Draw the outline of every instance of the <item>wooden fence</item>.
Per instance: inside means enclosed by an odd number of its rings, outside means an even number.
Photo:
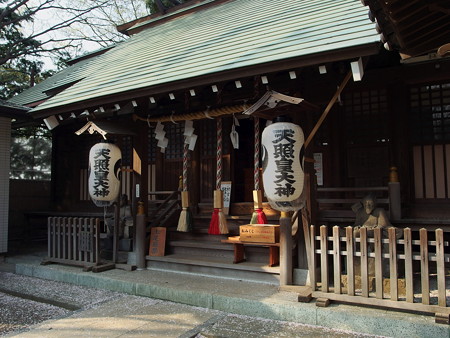
[[[48,217],[48,256],[44,263],[57,263],[81,266],[88,268],[99,264],[99,234],[100,220],[97,218],[58,217],[57,217]]]
[[[433,231],[422,230],[413,232],[410,228],[400,229],[391,228],[387,230],[375,229],[370,236],[365,228],[361,228],[360,237],[354,237],[353,227],[333,227],[330,233],[328,226],[321,226],[318,235],[314,226],[311,225],[309,234],[305,234],[305,238],[309,238],[307,245],[312,296],[319,299],[325,305],[331,300],[429,313],[444,317],[448,323],[450,310],[447,306],[446,268],[445,263],[449,261],[449,255],[445,254],[444,247],[449,245],[444,239],[444,232],[440,229]]]

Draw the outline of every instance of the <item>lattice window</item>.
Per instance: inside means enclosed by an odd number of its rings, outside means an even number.
[[[389,141],[388,118],[388,105],[386,91],[385,89],[373,89],[371,90],[355,91],[346,93],[343,99],[344,104],[345,122],[347,138],[347,144],[366,144],[383,143]]]
[[[216,128],[216,120],[205,119],[201,125],[201,133],[202,137],[201,148],[201,155],[205,157],[215,156],[217,151]]]
[[[132,137],[130,136],[126,136],[122,138],[121,150],[122,152],[122,166],[131,166],[132,160],[133,149],[132,144]]]
[[[155,138],[155,129],[153,128],[149,128],[148,131],[148,160],[149,164],[153,164],[156,163],[156,156],[158,149],[157,145],[157,141]]]
[[[412,131],[412,140],[414,144],[433,143],[437,142],[441,143],[450,141],[450,83],[444,84],[425,85],[417,87],[410,88],[410,96]]]
[[[176,124],[171,123],[169,124],[165,124],[164,129],[166,132],[165,138],[166,136],[168,139],[168,146],[165,151],[165,159],[178,160],[183,158],[183,152],[184,138],[183,134],[184,130],[184,124],[180,123]]]

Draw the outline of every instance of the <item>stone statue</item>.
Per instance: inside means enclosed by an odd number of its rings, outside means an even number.
[[[390,222],[386,212],[383,208],[377,208],[377,203],[376,198],[373,194],[369,194],[362,199],[362,201],[357,203],[352,206],[352,210],[355,212],[356,216],[354,226],[354,236],[359,238],[360,230],[362,227],[366,228],[368,237],[373,237],[373,231],[375,228],[379,228],[383,229],[383,233],[384,237],[388,237],[387,229],[393,227]],[[401,238],[401,231],[398,229],[396,229],[396,239]]]
[[[378,228],[382,228],[382,236],[387,239],[388,235],[387,229],[393,227],[390,222],[386,212],[383,208],[377,208],[376,196],[369,194],[363,198],[361,202],[354,204],[352,208],[356,215],[353,233],[354,237],[360,237],[360,228],[367,228],[367,238],[374,238],[374,229]],[[375,276],[375,261],[373,257],[368,257],[368,272],[370,277]],[[361,273],[360,260],[356,260],[354,265],[355,269],[355,274],[360,275]],[[369,252],[374,252],[374,243],[369,243],[367,248]],[[401,238],[402,232],[398,229],[396,229],[396,239]],[[388,244],[383,244],[382,249],[384,253],[388,252]],[[387,272],[384,270],[383,274]]]
[[[377,204],[375,196],[369,194],[362,199],[362,202],[359,202],[353,205],[352,208],[356,215],[354,226],[355,227],[354,231],[355,235],[359,235],[359,229],[363,227],[367,228],[368,234],[373,235],[373,229],[378,228],[386,228],[391,227],[386,211],[382,208],[377,208]]]

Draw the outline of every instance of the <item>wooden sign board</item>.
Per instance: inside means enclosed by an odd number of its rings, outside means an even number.
[[[151,230],[150,241],[149,256],[165,256],[166,229],[165,227],[152,227]]]
[[[240,226],[240,240],[243,242],[251,242],[272,243],[279,243],[279,225],[259,224],[251,224],[245,225]]]
[[[231,198],[231,181],[225,181],[221,182],[221,189],[223,193],[223,210],[222,210],[225,215],[228,215],[229,213],[230,204]]]
[[[141,160],[136,150],[133,147],[133,169],[137,174],[141,175],[142,170],[141,169]]]

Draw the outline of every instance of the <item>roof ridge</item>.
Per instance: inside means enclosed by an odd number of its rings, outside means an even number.
[[[150,26],[161,24],[167,21],[188,13],[197,11],[204,8],[208,6],[215,6],[225,2],[232,1],[230,0],[191,0],[184,3],[174,7],[168,8],[165,13],[155,13],[142,18],[137,19],[119,26],[117,26],[117,30],[122,33],[126,35],[133,35]]]

